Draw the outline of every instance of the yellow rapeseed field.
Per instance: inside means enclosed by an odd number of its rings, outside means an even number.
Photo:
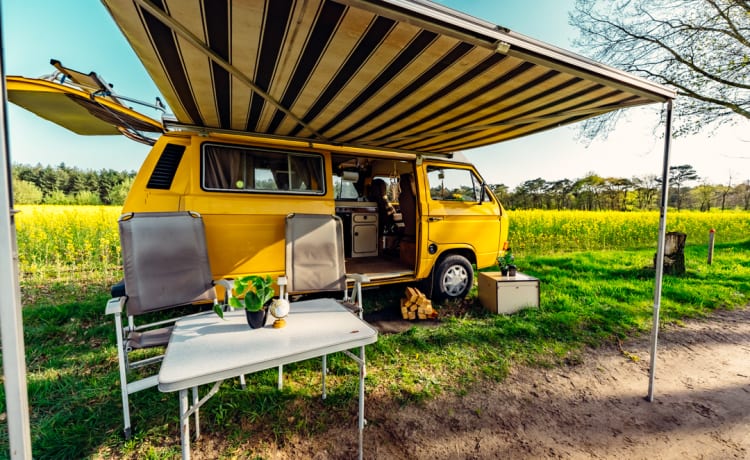
[[[23,276],[65,276],[72,278],[81,272],[117,273],[121,263],[117,221],[122,208],[114,206],[74,206],[30,205],[16,207],[20,211],[16,216],[20,268]],[[516,253],[536,253],[609,249],[630,249],[655,247],[659,220],[659,212],[562,211],[520,210],[510,212],[510,243]],[[723,212],[669,211],[667,231],[680,231],[688,234],[687,244],[705,244],[710,228],[716,229],[716,243],[746,240],[750,235],[750,212],[730,211]]]
[[[68,206],[46,205],[20,205],[15,208],[20,212],[15,216],[19,254],[19,264],[22,277],[45,275],[56,277],[68,273],[117,270],[120,264],[120,248],[117,221],[122,208],[115,206]]]
[[[509,212],[510,226],[510,242],[514,251],[532,253],[618,249],[632,249],[656,247],[660,216],[659,211],[641,211],[629,212],[607,211],[579,211],[520,210]],[[683,232],[688,235],[687,244],[702,244],[707,243],[709,231],[715,229],[716,243],[740,241],[750,238],[750,212],[737,211],[707,212],[670,210],[667,214],[667,231]]]

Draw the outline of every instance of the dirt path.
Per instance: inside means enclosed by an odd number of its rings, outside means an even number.
[[[750,458],[750,308],[717,312],[709,318],[663,329],[660,334],[654,403],[644,400],[648,389],[649,337],[612,347],[584,352],[581,365],[553,369],[518,368],[502,383],[487,386],[462,397],[445,395],[420,406],[399,407],[370,398],[367,404],[369,424],[365,431],[365,458],[390,459],[600,458],[707,459]],[[268,453],[275,458],[351,458],[356,446],[351,428],[334,429],[318,439],[296,439],[281,452]]]

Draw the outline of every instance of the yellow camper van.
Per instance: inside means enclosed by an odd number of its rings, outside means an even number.
[[[359,149],[255,138],[236,134],[213,134],[183,133],[162,135],[140,169],[124,206],[123,212],[190,210],[199,212],[204,220],[212,269],[216,277],[231,277],[251,273],[284,274],[285,217],[292,213],[334,214],[342,219],[347,272],[365,274],[374,284],[433,279],[432,295],[437,298],[464,297],[473,284],[473,265],[484,267],[493,265],[507,238],[508,224],[506,213],[473,166],[467,163],[410,154],[368,151]]]
[[[309,1],[233,0],[229,2],[152,3],[127,0],[102,0],[168,103],[173,116],[157,121],[130,110],[131,101],[116,94],[97,74],[77,72],[53,61],[58,73],[47,79],[8,78],[8,100],[81,134],[121,134],[153,145],[126,201],[123,212],[191,210],[203,215],[213,273],[216,278],[255,273],[277,275],[284,273],[284,219],[289,213],[335,214],[343,221],[347,272],[367,275],[372,285],[422,280],[432,298],[457,298],[466,295],[473,283],[473,266],[480,269],[495,264],[507,241],[509,219],[478,171],[455,152],[518,138],[626,107],[671,101],[675,91],[428,1]]]

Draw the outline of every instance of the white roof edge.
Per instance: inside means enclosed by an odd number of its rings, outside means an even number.
[[[676,98],[677,92],[670,88],[595,61],[572,52],[529,37],[442,5],[425,0],[337,0],[342,3],[358,7],[430,29],[454,36],[471,43],[497,50],[499,44],[505,43],[511,47],[507,54],[524,58],[537,63],[547,62],[553,67],[563,66],[608,79],[638,90],[645,92],[647,96],[665,101]]]

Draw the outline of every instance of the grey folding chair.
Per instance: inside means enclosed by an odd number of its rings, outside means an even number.
[[[124,433],[126,438],[131,437],[131,428],[128,395],[158,385],[158,368],[149,377],[128,381],[128,371],[159,363],[164,354],[131,362],[129,355],[132,351],[155,347],[165,347],[168,343],[172,327],[177,318],[136,325],[136,317],[149,313],[198,303],[219,304],[214,285],[220,282],[230,296],[232,284],[227,280],[213,281],[206,247],[205,232],[201,216],[193,212],[157,212],[153,213],[131,213],[121,216],[118,222],[121,242],[125,289],[124,295],[114,297],[107,302],[105,313],[114,315],[123,409]],[[127,324],[123,327],[122,310],[127,312]],[[198,397],[196,388],[193,397]]]
[[[343,293],[340,302],[362,319],[362,283],[369,281],[366,276],[358,274],[347,274],[345,267],[343,227],[341,219],[334,215],[300,214],[289,214],[286,219],[286,228],[285,232],[286,244],[285,268],[286,276],[279,278],[280,296],[287,299],[290,294],[337,291]],[[325,376],[327,369],[327,358],[323,355],[323,398],[325,398]],[[282,388],[283,368],[279,366],[278,388]],[[350,295],[347,285],[348,280],[354,283]],[[360,352],[364,354],[364,346]]]

